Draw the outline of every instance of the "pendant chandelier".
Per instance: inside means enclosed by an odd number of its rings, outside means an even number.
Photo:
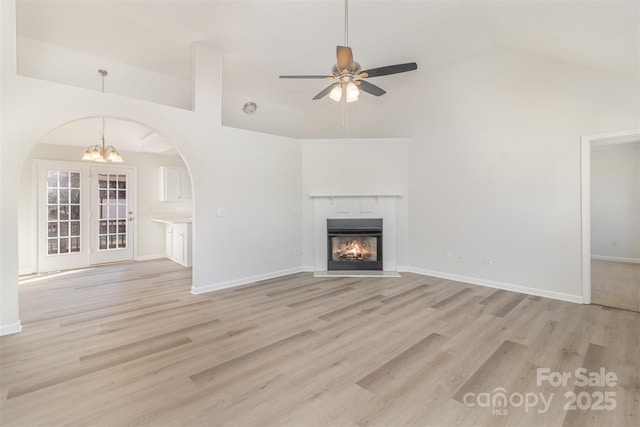
[[[122,157],[114,146],[105,144],[105,118],[102,116],[102,121],[101,144],[97,144],[89,146],[82,157],[82,160],[98,162],[123,162]],[[102,78],[102,93],[104,93],[104,79],[108,74],[107,70],[101,69],[98,72]]]

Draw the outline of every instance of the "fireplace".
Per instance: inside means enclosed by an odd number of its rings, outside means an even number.
[[[327,219],[327,270],[383,270],[382,249],[382,219],[366,218],[356,219]]]

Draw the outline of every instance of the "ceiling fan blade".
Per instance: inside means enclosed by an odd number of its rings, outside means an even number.
[[[356,82],[359,86],[360,90],[376,96],[380,96],[385,94],[387,92],[386,91],[379,87],[375,85],[364,80],[360,80]]]
[[[342,46],[337,46],[337,63],[339,70],[351,70],[353,66],[353,56],[352,51],[350,47]]]
[[[329,86],[323,90],[314,97],[313,96],[313,100],[318,100],[324,97],[331,92],[332,89],[336,86],[340,84],[341,83],[336,83]]]
[[[360,76],[365,77],[376,77],[412,71],[417,69],[417,64],[414,62],[410,63],[407,63],[387,66],[366,70],[360,73]]]
[[[279,76],[279,78],[284,79],[332,79],[336,78],[334,76],[320,75],[283,75]]]

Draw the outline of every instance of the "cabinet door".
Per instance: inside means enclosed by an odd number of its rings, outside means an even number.
[[[166,256],[171,259],[173,258],[173,226],[171,225],[166,225],[165,251]]]
[[[160,196],[162,201],[176,201],[180,200],[181,184],[181,168],[175,167],[161,167],[161,194]]]
[[[179,263],[184,264],[185,260],[185,235],[187,230],[185,224],[175,224],[173,228],[173,245],[172,249],[173,253],[172,259]]]

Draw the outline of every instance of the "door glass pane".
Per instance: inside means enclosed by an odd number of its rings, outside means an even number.
[[[47,222],[47,254],[52,255],[63,254],[71,252],[80,252],[80,222],[81,218],[80,205],[80,187],[81,181],[80,172],[65,170],[48,170],[46,184]],[[68,236],[74,236],[72,242]],[[75,221],[69,222],[69,218]]]
[[[80,236],[80,221],[71,221],[70,224],[70,232],[71,236]]]
[[[71,172],[70,175],[70,188],[74,188],[79,189],[80,187],[80,173],[78,172]]]
[[[111,234],[113,235],[109,235],[109,240],[108,238],[109,245],[109,249],[113,249],[117,248],[117,235],[115,234]]]
[[[59,253],[58,252],[58,240],[56,239],[48,239],[48,252],[46,252],[50,255]]]
[[[48,222],[48,237],[57,237],[58,235],[58,223],[56,222]]]
[[[48,208],[48,220],[57,220],[58,218],[58,206],[56,205],[49,205]]]
[[[60,205],[58,206],[59,214],[59,219],[62,220],[68,220],[69,218],[69,205]]]
[[[73,204],[79,204],[80,202],[80,190],[78,189],[74,189],[70,190],[70,202]]]
[[[55,189],[49,189],[47,190],[48,198],[48,203],[51,204],[57,204],[58,200],[58,191]]]
[[[67,253],[69,252],[68,243],[68,238],[60,238],[59,241],[60,249],[60,253]]]
[[[57,171],[48,171],[47,176],[47,187],[50,188],[56,188],[58,185],[58,176]]]
[[[127,207],[127,174],[99,174],[99,219],[98,224],[99,246],[99,250],[110,250],[122,248],[126,248],[127,243],[126,238],[127,227],[126,223]]]
[[[71,209],[70,214],[70,219],[73,220],[79,220],[80,218],[80,206],[78,205],[71,205],[70,208]]]
[[[62,188],[69,188],[69,172],[65,171],[59,171],[59,187]]]
[[[69,202],[69,190],[67,189],[60,189],[59,192],[59,203],[62,204],[68,204]]]
[[[79,252],[80,250],[80,238],[78,237],[71,237],[70,240],[70,248],[71,252]]]

